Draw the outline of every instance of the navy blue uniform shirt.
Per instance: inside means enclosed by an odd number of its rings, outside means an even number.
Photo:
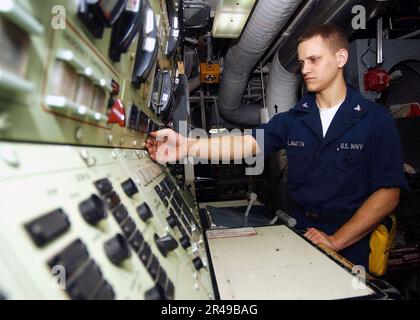
[[[402,150],[399,135],[394,120],[386,109],[380,105],[363,98],[361,94],[352,87],[347,86],[346,98],[335,115],[324,137],[323,137],[321,120],[314,93],[307,94],[289,111],[275,115],[269,122],[253,130],[253,136],[256,137],[256,129],[264,129],[264,156],[268,157],[272,152],[283,148],[287,150],[288,162],[288,180],[290,196],[297,205],[294,215],[298,222],[297,229],[305,230],[309,227],[314,227],[330,235],[336,232],[358,209],[369,196],[380,188],[398,187],[408,189],[408,185],[404,176]],[[346,258],[356,264],[367,266],[369,253],[369,236],[356,244],[339,252]],[[257,141],[260,147],[262,143]]]

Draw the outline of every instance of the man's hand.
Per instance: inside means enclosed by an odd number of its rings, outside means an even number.
[[[173,162],[184,158],[188,153],[188,139],[177,133],[171,129],[163,129],[155,132],[151,132],[145,143],[145,147],[147,148],[149,155],[152,159],[160,163]]]
[[[304,235],[305,237],[313,243],[317,245],[322,244],[331,249],[337,252],[341,249],[336,245],[336,240],[334,236],[330,236],[321,231],[318,230],[314,228],[309,228],[305,234]]]

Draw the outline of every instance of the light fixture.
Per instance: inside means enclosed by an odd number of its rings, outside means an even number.
[[[214,38],[236,38],[240,35],[245,24],[254,5],[255,0],[219,0],[217,7],[215,16],[213,26],[212,34]]]

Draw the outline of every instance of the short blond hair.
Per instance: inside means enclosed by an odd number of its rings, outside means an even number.
[[[349,43],[347,38],[343,30],[339,26],[332,24],[325,24],[312,27],[305,32],[298,40],[298,44],[305,41],[315,37],[319,36],[326,41],[334,53],[342,49],[349,50]]]

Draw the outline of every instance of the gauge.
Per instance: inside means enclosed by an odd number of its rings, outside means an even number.
[[[145,81],[150,73],[156,61],[158,49],[158,43],[157,28],[156,21],[154,13],[149,4],[145,4],[145,10],[143,10],[143,16],[141,33],[141,37],[139,38],[138,45],[133,73],[133,77],[132,82],[135,88],[140,88],[141,83]]]
[[[115,22],[123,11],[126,4],[127,0],[79,0],[78,15],[79,17],[94,37],[101,38],[105,27],[111,27]]]
[[[126,53],[134,39],[138,35],[140,28],[141,22],[143,15],[141,14],[142,10],[143,2],[142,0],[128,0],[126,4],[125,8],[121,15],[113,27],[111,39],[111,44],[109,52],[109,55],[113,61],[120,61],[121,54]]]

